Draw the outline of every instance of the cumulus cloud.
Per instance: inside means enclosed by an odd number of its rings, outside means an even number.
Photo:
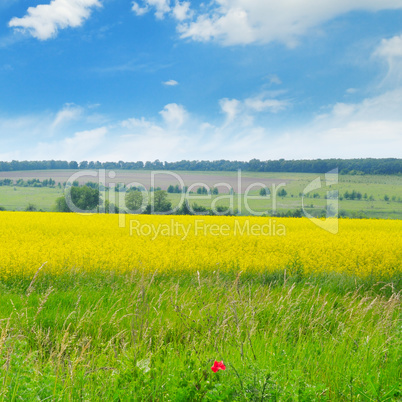
[[[145,14],[149,11],[149,7],[146,5],[145,7],[141,7],[138,3],[134,2],[133,2],[132,6],[132,10],[137,16],[141,16]]]
[[[140,0],[140,2],[134,1],[132,6],[132,10],[137,16],[141,16],[147,13],[153,8],[155,9],[155,15],[157,19],[163,19],[167,15],[169,15],[178,21],[183,21],[191,18],[194,14],[190,7],[190,2],[186,1],[181,2],[176,0],[172,6],[170,0]]]
[[[389,39],[383,39],[378,47],[375,52],[376,55],[384,57],[388,59],[398,58],[402,58],[402,35],[398,35],[400,36],[395,36]]]
[[[187,113],[184,107],[175,103],[173,103],[165,106],[163,110],[159,112],[166,124],[173,129],[177,129],[181,127],[184,123],[187,117]]]
[[[146,14],[151,8],[155,8],[155,15],[157,19],[163,19],[165,15],[171,11],[170,2],[169,0],[144,0],[140,3],[145,4],[142,6],[137,2],[133,2],[132,9],[136,15],[140,16]]]
[[[228,124],[232,123],[240,112],[241,104],[240,100],[235,99],[231,99],[223,98],[225,99],[221,99],[219,103],[221,108],[222,112],[226,114],[226,124]]]
[[[254,120],[254,116],[263,113],[278,113],[284,110],[290,106],[289,102],[285,100],[278,100],[273,97],[269,97],[269,93],[264,93],[264,92],[256,96],[247,98],[243,100],[225,98],[220,100],[219,103],[221,110],[226,116],[225,126],[233,123],[240,124],[243,126],[250,126]]]
[[[177,86],[179,84],[176,80],[170,79],[172,80],[169,80],[165,82],[162,83],[166,86]]]
[[[167,104],[160,112],[148,117],[135,115],[122,121],[112,121],[107,124],[94,122],[85,130],[78,130],[68,125],[60,124],[72,118],[88,125],[88,112],[84,107],[78,116],[68,115],[66,106],[52,116],[25,117],[10,119],[0,118],[0,131],[11,134],[0,139],[0,159],[23,159],[110,160],[162,160],[173,161],[183,159],[227,159],[248,160],[253,158],[266,159],[324,158],[401,157],[402,141],[402,88],[397,88],[376,96],[368,97],[359,102],[339,102],[328,107],[326,113],[322,112],[296,128],[285,125],[279,128],[271,127],[263,117],[282,112],[282,108],[292,107],[289,103],[273,97],[268,93],[243,99],[222,99],[215,107],[223,113],[219,121],[209,121],[187,111],[184,106],[175,103]],[[61,122],[55,127],[56,134],[49,139],[44,133],[48,132],[58,118]]]
[[[232,125],[223,125],[208,128],[212,137],[211,147],[221,151],[215,154],[215,158],[223,158],[244,160],[256,157],[262,159],[285,158],[289,159],[330,158],[334,157],[347,158],[370,157],[401,157],[402,143],[402,116],[400,112],[402,105],[402,89],[396,89],[377,96],[369,97],[357,103],[337,103],[330,107],[326,114],[319,114],[309,122],[289,130],[285,128],[273,129],[266,125],[258,123],[258,117],[249,127],[236,124],[238,119],[247,111],[241,107],[246,104],[247,100],[240,102],[237,106],[237,116]],[[226,106],[235,104],[224,102]],[[203,155],[196,157],[201,159]]]
[[[46,40],[56,36],[59,30],[71,27],[80,27],[90,15],[93,8],[102,6],[99,0],[53,0],[48,4],[42,4],[35,7],[29,7],[25,16],[20,18],[16,17],[12,18],[8,25],[13,28],[29,33],[34,37],[40,40]]]
[[[179,3],[181,2],[176,2],[176,3],[172,10],[173,15],[177,21],[183,21],[189,18],[193,15],[193,11],[190,8],[190,2],[184,1],[186,2]]]
[[[294,46],[302,35],[306,34],[311,30],[332,19],[352,11],[364,11],[373,12],[381,10],[402,8],[402,0],[284,0],[280,1],[272,0],[213,0],[207,5],[203,4],[198,11],[190,8],[190,2],[177,2],[172,7],[167,0],[143,0],[144,8],[137,5],[134,10],[138,15],[138,10],[145,13],[150,7],[155,9],[157,18],[161,18],[165,15],[169,14],[178,21],[178,31],[182,38],[187,38],[197,41],[216,41],[224,45],[234,45],[256,43],[266,43],[277,41],[285,43],[289,46]]]

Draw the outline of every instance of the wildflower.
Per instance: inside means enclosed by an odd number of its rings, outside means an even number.
[[[226,368],[226,367],[223,363],[223,361],[219,362],[215,361],[213,366],[211,367],[212,371],[216,373],[219,370],[225,370]]]

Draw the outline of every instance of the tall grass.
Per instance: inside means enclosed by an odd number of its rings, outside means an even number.
[[[35,279],[0,283],[0,400],[170,400],[174,401],[263,400],[363,400],[384,401],[402,399],[402,352],[400,290],[398,279],[384,283],[332,275],[322,275],[315,277],[287,276],[286,272],[264,275],[223,274],[219,272],[191,274],[185,273],[144,275],[138,272],[127,275],[108,273],[86,274],[81,272],[55,278],[40,272]],[[215,360],[223,360],[228,369],[215,373],[210,370]]]

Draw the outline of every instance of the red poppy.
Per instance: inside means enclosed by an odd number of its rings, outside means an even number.
[[[226,367],[223,363],[223,361],[219,362],[215,361],[213,366],[211,367],[212,371],[216,373],[219,370],[225,370],[226,368]]]

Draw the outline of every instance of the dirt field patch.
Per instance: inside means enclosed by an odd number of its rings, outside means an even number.
[[[61,184],[70,181],[78,180],[79,184],[84,184],[90,181],[106,183],[107,187],[112,183],[116,184],[121,183],[137,187],[141,185],[147,189],[160,187],[165,190],[171,185],[187,186],[188,187],[192,186],[192,190],[196,191],[198,187],[203,186],[207,188],[218,187],[220,193],[228,193],[231,187],[237,193],[244,193],[249,187],[257,183],[261,183],[270,188],[274,184],[278,185],[282,183],[287,183],[292,180],[286,179],[270,178],[267,173],[267,178],[255,177],[244,177],[236,172],[184,172],[176,171],[172,172],[166,171],[127,171],[123,170],[109,171],[104,171],[104,176],[96,170],[46,170],[44,171],[27,171],[5,172],[0,172],[0,179],[5,178],[9,178],[15,180],[22,179],[26,180],[36,178],[42,180],[51,178]],[[252,188],[257,191],[260,187],[256,186]]]

